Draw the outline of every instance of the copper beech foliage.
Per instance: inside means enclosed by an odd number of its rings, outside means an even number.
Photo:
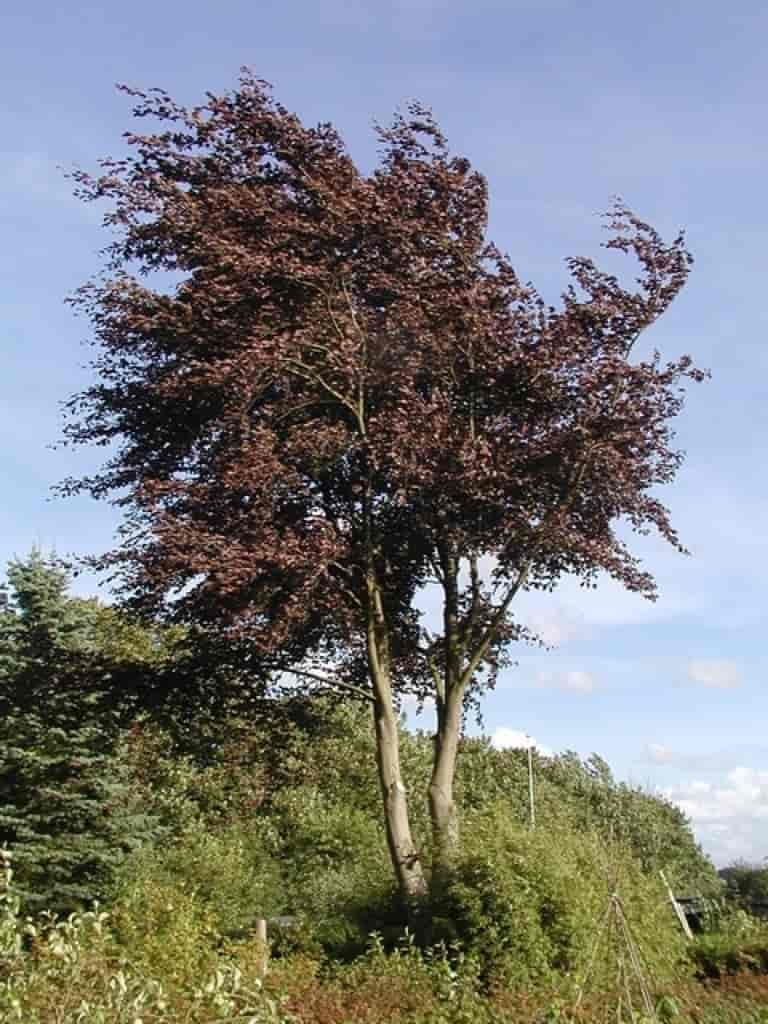
[[[80,289],[71,302],[91,319],[98,350],[94,365],[99,381],[69,402],[68,441],[110,446],[103,471],[65,488],[114,498],[125,514],[120,547],[102,560],[144,604],[192,621],[210,620],[242,633],[265,651],[348,659],[360,650],[365,629],[366,573],[375,573],[395,653],[404,659],[409,679],[442,640],[421,632],[413,600],[429,580],[457,585],[457,622],[465,657],[477,646],[510,588],[550,588],[566,571],[590,582],[603,569],[631,589],[654,597],[654,583],[614,532],[621,518],[641,532],[653,527],[675,547],[681,546],[654,488],[672,481],[682,457],[671,446],[670,422],[682,405],[681,381],[703,377],[686,356],[672,363],[630,359],[635,339],[665,311],[685,282],[691,262],[681,235],[668,245],[618,201],[607,216],[611,248],[635,254],[642,269],[634,292],[586,259],[568,260],[574,283],[555,310],[517,277],[506,256],[486,240],[487,184],[466,159],[453,156],[429,111],[414,103],[387,128],[378,128],[380,163],[370,175],[360,173],[331,124],[308,128],[273,99],[268,86],[244,71],[238,90],[187,111],[162,91],[123,89],[135,100],[135,116],[161,122],[157,133],[126,134],[130,156],[102,162],[100,175],[75,172],[80,197],[111,202],[104,222],[115,230],[104,275]],[[481,557],[492,567],[489,580],[452,571]]]

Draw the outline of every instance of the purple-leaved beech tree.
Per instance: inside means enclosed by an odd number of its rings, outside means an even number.
[[[519,629],[512,617],[513,599],[526,588],[550,589],[566,572],[590,583],[600,571],[652,599],[655,585],[614,531],[621,520],[641,534],[651,528],[682,550],[655,488],[672,480],[681,462],[669,425],[682,406],[682,382],[703,377],[686,356],[673,363],[631,359],[636,338],[666,310],[685,282],[691,261],[681,236],[669,244],[618,202],[607,216],[611,248],[635,255],[641,270],[634,291],[584,258],[568,261],[574,283],[555,310],[519,280],[504,254],[486,241],[487,183],[464,158],[453,157],[431,113],[416,103],[379,133],[380,163],[370,175],[359,172],[330,123],[309,128],[275,101],[267,84],[244,71],[237,90],[186,110],[160,90],[132,91],[136,116],[160,122],[156,133],[127,135],[128,157],[102,162],[100,174],[75,173],[81,198],[109,201],[105,222],[114,232],[104,272],[72,299],[94,328],[96,383],[69,401],[68,442],[110,446],[101,472],[63,487],[111,498],[125,513],[117,548],[99,560],[134,601],[183,622],[204,623],[247,644],[275,674],[371,703],[389,849],[400,892],[411,906],[426,896],[428,875],[449,867],[460,844],[453,785],[464,707],[494,677]],[[434,697],[437,715],[433,772],[428,795],[433,830],[432,865],[426,866],[413,838],[398,746],[398,705],[406,693]],[[442,629],[431,634],[421,624],[417,601],[428,583],[442,596]]]

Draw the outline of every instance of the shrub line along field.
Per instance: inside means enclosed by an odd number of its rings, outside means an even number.
[[[463,854],[433,897],[431,944],[415,943],[389,867],[367,709],[326,698],[276,697],[274,706],[243,692],[239,678],[226,679],[228,669],[178,629],[148,628],[100,602],[68,596],[65,573],[56,563],[35,555],[13,568],[14,600],[0,615],[4,641],[0,762],[1,832],[10,849],[0,917],[0,1019],[35,1024],[197,1021],[392,1022],[594,1020],[646,1014],[644,989],[659,1020],[746,1022],[765,1019],[766,926],[740,907],[768,889],[767,872],[737,864],[721,879],[697,845],[682,812],[663,798],[616,781],[600,757],[531,755],[536,781],[536,829],[530,829],[527,751],[493,749],[485,738],[463,740],[456,788],[466,826]],[[687,943],[658,873],[662,869],[677,893],[699,893],[701,933]],[[432,737],[401,729],[403,765],[416,785],[430,773]],[[431,836],[428,807],[414,801],[414,826],[427,856]],[[265,977],[258,919],[270,918],[271,960]],[[616,893],[628,928],[611,910]],[[35,717],[45,708],[45,730]]]

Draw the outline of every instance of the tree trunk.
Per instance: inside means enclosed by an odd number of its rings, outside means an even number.
[[[464,687],[462,680],[463,647],[459,619],[459,560],[448,538],[442,537],[439,543],[440,559],[445,600],[443,612],[444,625],[445,657],[442,679],[436,678],[436,699],[437,727],[432,775],[428,791],[433,843],[432,881],[438,888],[450,873],[459,852],[459,820],[453,792],[456,763],[460,736]]]
[[[428,891],[420,856],[412,836],[408,808],[407,792],[402,778],[399,743],[398,721],[394,710],[390,668],[389,638],[379,589],[372,571],[368,580],[367,652],[369,672],[374,694],[374,718],[377,764],[383,799],[387,839],[392,865],[399,890],[407,909],[410,926],[420,938],[427,930],[425,924],[426,903]]]
[[[455,690],[449,690],[444,700],[438,702],[438,725],[435,743],[435,752],[432,775],[428,792],[433,842],[433,882],[438,883],[450,873],[459,853],[459,820],[454,798],[454,781],[461,726],[462,703],[460,693]]]
[[[374,709],[374,718],[378,769],[384,805],[387,840],[391,859],[400,892],[409,912],[409,923],[420,931],[427,891],[422,862],[412,836],[408,810],[407,793],[402,779],[399,748],[398,722],[391,705],[377,700]]]

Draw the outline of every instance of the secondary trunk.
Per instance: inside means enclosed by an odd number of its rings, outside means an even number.
[[[438,726],[435,742],[435,752],[432,775],[428,792],[433,844],[433,881],[438,882],[448,874],[455,863],[459,850],[459,819],[454,797],[455,770],[460,736],[462,707],[460,693],[449,691],[444,699],[438,701]]]
[[[428,792],[433,844],[433,885],[439,885],[450,872],[459,851],[459,820],[454,798],[454,781],[461,727],[464,687],[462,675],[463,643],[459,615],[459,559],[448,537],[443,535],[438,544],[445,601],[443,610],[445,655],[441,680],[437,665],[432,666],[436,676],[436,701],[437,723],[433,769]]]

